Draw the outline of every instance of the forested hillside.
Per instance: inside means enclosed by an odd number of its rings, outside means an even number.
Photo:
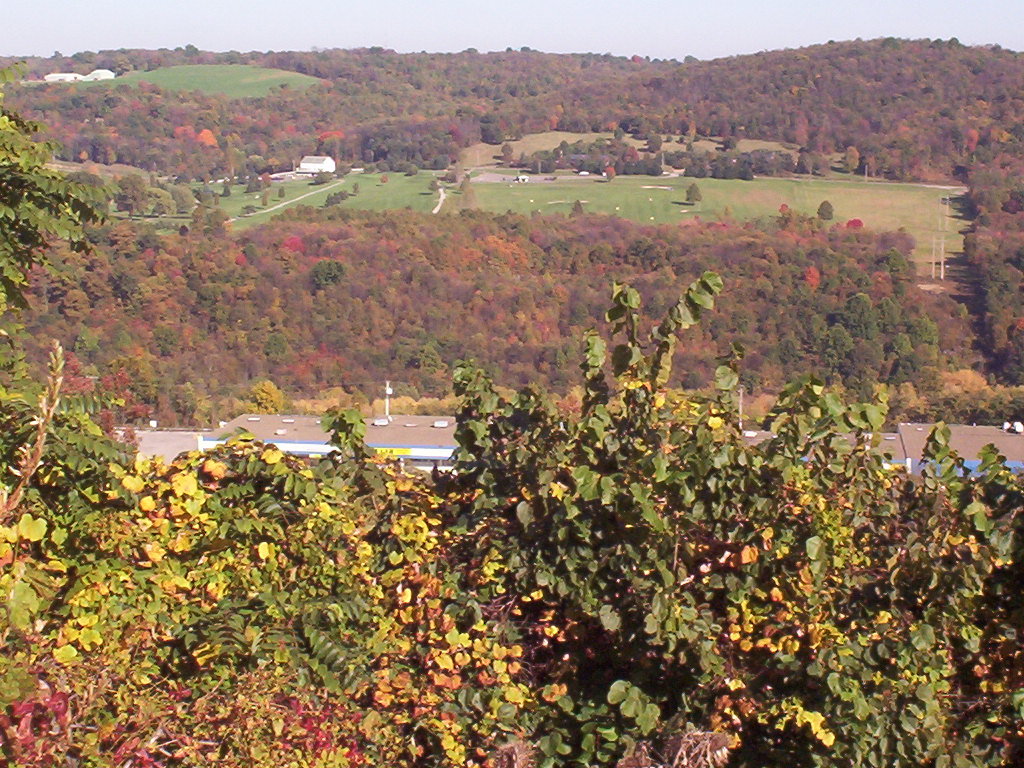
[[[1020,247],[1020,170],[1024,161],[1024,58],[1010,51],[966,47],[953,42],[884,40],[839,43],[703,62],[652,61],[593,55],[557,56],[527,50],[488,54],[398,54],[380,49],[263,54],[127,51],[28,62],[29,73],[107,65],[126,72],[179,64],[253,64],[310,74],[322,82],[305,90],[281,88],[261,99],[233,99],[203,92],[171,93],[147,84],[27,85],[12,89],[14,103],[47,120],[67,159],[123,162],[186,179],[252,175],[289,166],[312,150],[381,169],[449,166],[466,145],[551,129],[612,132],[644,142],[577,145],[578,167],[597,171],[610,159],[625,172],[686,165],[688,174],[819,173],[837,159],[845,171],[872,177],[965,179],[971,186],[964,213],[978,216],[968,237],[958,296],[975,315],[973,328],[951,303],[872,284],[873,275],[892,273],[827,235],[805,232],[806,242],[759,224],[735,239],[736,227],[645,231],[607,222],[449,220],[428,239],[434,225],[406,214],[351,219],[352,238],[320,216],[225,241],[223,231],[160,238],[129,227],[97,232],[96,266],[68,259],[61,276],[40,287],[33,327],[71,342],[87,370],[101,373],[132,359],[142,401],[162,415],[208,414],[218,397],[268,375],[293,392],[310,393],[331,385],[364,387],[390,373],[405,380],[411,394],[440,391],[453,360],[465,352],[492,366],[507,383],[540,380],[564,387],[569,339],[594,319],[606,276],[649,280],[652,294],[704,266],[733,270],[737,279],[719,324],[749,342],[748,386],[771,386],[808,367],[861,390],[871,378],[936,390],[935,370],[970,365],[1006,384],[1023,384]],[[810,304],[810,319],[797,328],[778,319],[785,303],[811,283],[798,273],[812,267],[827,279]],[[869,297],[880,336],[842,335],[844,303],[861,291]],[[783,140],[800,148],[795,157],[738,155],[727,150],[740,138]],[[705,381],[712,348],[704,343],[686,362],[685,385]],[[140,309],[137,284],[169,285],[163,310]],[[702,158],[685,148],[700,135],[718,135],[726,151]],[[907,253],[908,243],[895,235],[874,251]],[[652,258],[635,260],[644,238],[655,242]],[[528,159],[539,170],[557,159],[542,152]],[[766,249],[779,256],[781,267],[760,268]],[[243,339],[224,319],[251,332]],[[311,311],[325,323],[302,323]],[[666,151],[661,135],[677,138]]]
[[[939,369],[970,363],[969,330],[954,301],[918,290],[906,258],[910,239],[900,234],[880,235],[842,225],[829,229],[790,213],[760,224],[698,223],[688,226],[643,227],[611,216],[517,217],[468,212],[447,218],[402,211],[382,213],[303,210],[233,238],[222,233],[156,236],[127,221],[93,230],[91,254],[62,253],[54,273],[36,272],[27,324],[37,339],[59,338],[88,372],[104,375],[126,370],[137,398],[165,420],[208,421],[216,404],[267,376],[293,395],[312,395],[331,386],[375,394],[386,378],[398,381],[403,394],[434,395],[449,392],[451,371],[457,359],[476,358],[505,386],[536,384],[564,392],[574,378],[579,335],[599,321],[612,280],[633,282],[657,313],[671,304],[681,287],[708,268],[731,276],[719,307],[690,343],[676,351],[677,385],[694,388],[708,385],[716,358],[735,340],[748,348],[743,380],[749,391],[775,388],[800,373],[812,371],[865,395],[877,381],[931,388]]]
[[[493,143],[541,130],[610,131],[619,128],[642,139],[657,134],[760,138],[793,142],[810,155],[809,168],[824,154],[856,148],[855,169],[899,179],[943,177],[1007,142],[1021,142],[1023,57],[1010,51],[966,47],[954,42],[884,40],[839,43],[702,62],[652,61],[593,55],[552,55],[529,51],[482,54],[398,54],[380,49],[259,54],[207,54],[196,51],[125,51],[28,62],[34,76],[54,69],[106,65],[123,71],[187,63],[250,63],[321,77],[323,84],[303,90],[285,88],[265,98],[238,100],[198,92],[172,94],[148,85],[125,87],[114,82],[97,87],[34,85],[12,91],[13,103],[50,123],[52,135],[63,143],[63,159],[126,163],[150,170],[193,178],[283,169],[314,150],[333,154],[352,164],[380,162],[393,166],[445,167],[461,148],[481,140]]]

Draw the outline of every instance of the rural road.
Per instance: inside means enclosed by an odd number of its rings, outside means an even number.
[[[317,189],[316,189],[292,199],[274,205],[257,212],[261,214],[270,213],[274,211],[293,204],[311,196],[334,188],[342,184],[344,180],[339,180],[331,184]],[[236,221],[239,217],[235,217],[228,220],[231,221]]]
[[[444,187],[439,187],[439,199],[436,205],[431,212],[433,214],[438,214],[440,211],[445,201],[446,197],[446,192]]]

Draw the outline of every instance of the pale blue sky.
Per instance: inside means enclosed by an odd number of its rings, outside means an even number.
[[[709,58],[860,37],[958,38],[965,44],[997,43],[1012,50],[1024,50],[1024,0],[934,0],[927,2],[896,0],[864,0],[849,2],[798,0],[640,0],[632,2],[601,0],[358,0],[80,0],[3,0],[0,27],[0,55],[36,55],[119,48],[172,48],[190,43],[207,50],[307,50],[313,47],[360,47],[378,45],[402,51],[459,51],[472,46],[482,51],[528,46],[549,52],[594,52],[682,59],[686,55]]]

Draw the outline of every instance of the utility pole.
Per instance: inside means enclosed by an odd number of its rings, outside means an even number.
[[[945,237],[944,234],[941,241],[940,260],[940,280],[944,281],[945,269]]]
[[[738,399],[739,421],[739,426],[741,433],[743,430],[743,407],[744,387],[740,386],[738,391],[739,401]]]
[[[393,393],[393,390],[390,384],[390,381],[386,381],[385,390],[385,416],[389,424],[392,420],[390,413],[390,397]]]
[[[935,266],[936,256],[936,238],[934,235],[932,239],[931,260],[931,279],[935,280],[936,274]]]

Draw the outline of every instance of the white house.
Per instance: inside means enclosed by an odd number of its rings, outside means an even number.
[[[304,156],[295,172],[299,174],[314,175],[321,173],[335,173],[336,169],[336,164],[333,158],[326,156]]]
[[[514,183],[527,183],[530,181],[530,177],[526,175],[518,174],[514,179]]]
[[[95,69],[83,78],[84,81],[92,81],[109,80],[115,78],[115,74],[113,71],[106,69]]]
[[[45,75],[43,79],[46,82],[76,82],[81,81],[86,78],[77,73],[62,73],[58,72]]]

